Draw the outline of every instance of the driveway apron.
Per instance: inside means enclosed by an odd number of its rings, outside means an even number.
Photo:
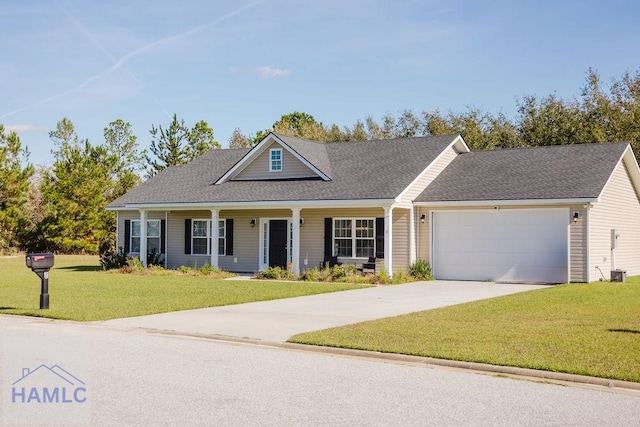
[[[431,281],[397,285],[379,286],[362,289],[268,301],[174,312],[98,322],[108,326],[161,330],[187,334],[220,335],[269,341],[284,342],[295,334],[421,311],[548,287],[544,285],[514,284],[462,281]]]

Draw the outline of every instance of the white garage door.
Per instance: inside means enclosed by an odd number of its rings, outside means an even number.
[[[432,231],[433,257],[432,262],[434,275],[437,279],[454,280],[488,280],[506,282],[536,282],[563,283],[568,281],[568,247],[569,213],[568,209],[492,209],[479,211],[437,211],[433,213]]]

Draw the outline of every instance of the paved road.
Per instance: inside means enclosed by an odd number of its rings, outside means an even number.
[[[4,358],[0,384],[2,395],[0,425],[22,423],[44,424],[58,422],[98,426],[123,425],[169,425],[274,426],[291,425],[380,426],[395,425],[418,426],[430,425],[447,426],[538,426],[551,425],[574,426],[640,426],[640,396],[628,395],[510,379],[458,371],[296,351],[276,348],[150,333],[140,330],[120,330],[96,324],[86,324],[0,315],[0,354]],[[10,390],[24,368],[34,368],[40,364],[61,366],[84,382],[86,402],[54,403],[12,403]]]
[[[333,293],[228,306],[176,312],[106,321],[104,325],[132,328],[144,328],[174,331],[193,334],[221,335],[283,342],[295,334],[435,308],[531,290],[546,287],[542,285],[498,284],[487,282],[449,281],[431,281],[399,285],[383,286]]]

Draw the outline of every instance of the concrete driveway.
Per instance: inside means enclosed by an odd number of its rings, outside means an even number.
[[[532,290],[546,287],[546,285],[498,284],[487,282],[453,281],[428,281],[400,285],[378,286],[369,288],[293,298],[167,313],[97,322],[108,326],[151,329],[190,334],[219,335],[283,342],[296,334],[436,308]]]

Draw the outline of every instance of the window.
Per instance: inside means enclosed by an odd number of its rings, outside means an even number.
[[[270,172],[278,172],[282,171],[282,149],[278,148],[274,149],[270,149]]]
[[[147,220],[147,253],[161,253],[161,220]],[[141,235],[140,220],[131,220],[130,249],[130,253],[140,253],[140,241]]]
[[[209,254],[209,225],[210,221],[204,220],[192,220],[192,254],[200,254],[205,255]]]
[[[334,219],[334,240],[335,254],[344,257],[360,257],[364,258],[373,257],[375,253],[375,220],[370,217],[365,219]]]
[[[225,220],[221,220],[219,221],[218,232],[218,253],[219,255],[223,255],[225,254],[226,242],[226,222]]]
[[[192,220],[192,254],[197,255],[210,255],[212,231],[210,226],[211,224],[211,220],[197,219]],[[226,222],[224,219],[218,221],[218,229],[217,233],[218,239],[218,255],[225,255],[226,241]]]

